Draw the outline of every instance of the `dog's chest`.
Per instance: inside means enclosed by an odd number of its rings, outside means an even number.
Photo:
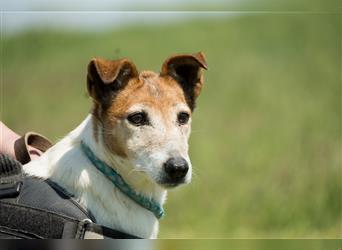
[[[105,179],[100,178],[95,184],[92,189],[86,191],[82,190],[74,190],[78,195],[79,202],[90,210],[99,224],[124,232],[144,238],[157,238],[159,224],[158,221],[153,214],[133,201]]]
[[[46,154],[42,156],[39,160],[33,161],[24,166],[24,170],[27,174],[39,177],[44,179],[49,178],[64,188],[70,193],[74,195],[75,199],[90,211],[95,218],[97,223],[123,232],[143,238],[156,238],[158,231],[158,221],[152,213],[139,205],[132,200],[115,187],[105,176],[94,168],[82,155],[78,150],[75,149],[70,152],[70,158],[62,157],[55,158]]]

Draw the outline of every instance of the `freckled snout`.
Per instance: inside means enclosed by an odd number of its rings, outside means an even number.
[[[168,180],[169,184],[177,184],[184,181],[184,177],[185,177],[189,169],[188,163],[187,162],[184,158],[178,157],[172,157],[165,162],[163,166],[166,174],[166,179]]]

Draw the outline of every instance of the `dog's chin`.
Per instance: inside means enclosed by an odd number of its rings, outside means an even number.
[[[159,183],[160,186],[165,189],[173,189],[178,187],[183,184],[185,183],[177,184],[179,183]]]
[[[184,180],[177,181],[163,180],[158,180],[156,183],[160,186],[165,189],[173,189],[181,186],[185,184],[188,184],[188,180],[187,182],[184,178]]]

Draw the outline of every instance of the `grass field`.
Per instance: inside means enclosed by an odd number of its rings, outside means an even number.
[[[164,59],[173,53],[205,51],[210,69],[206,73],[206,85],[198,102],[198,107],[194,115],[190,151],[195,173],[192,184],[171,192],[165,208],[167,215],[161,222],[160,238],[274,237],[342,237],[341,170],[341,74],[341,24],[339,15],[317,14],[258,14],[225,19],[197,20],[163,26],[146,27],[136,26],[100,33],[85,33],[51,30],[31,31],[3,39],[3,53],[2,120],[12,128],[21,133],[30,130],[42,133],[55,141],[79,124],[89,111],[91,103],[85,92],[86,66],[92,57],[99,56],[107,58],[130,57],[135,61],[139,69],[150,69],[158,71]]]

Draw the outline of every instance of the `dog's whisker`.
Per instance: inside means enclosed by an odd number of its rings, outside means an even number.
[[[137,169],[133,169],[127,173],[129,174],[127,175],[131,175],[132,173],[139,172],[144,172],[142,171]]]
[[[132,174],[137,172],[142,173],[140,172],[145,172],[145,170],[143,169],[134,169],[136,168],[132,169],[132,170],[128,172],[128,176]]]
[[[198,173],[198,169],[195,169],[193,166],[192,170],[192,174],[195,179],[201,179],[200,173],[199,175]]]

